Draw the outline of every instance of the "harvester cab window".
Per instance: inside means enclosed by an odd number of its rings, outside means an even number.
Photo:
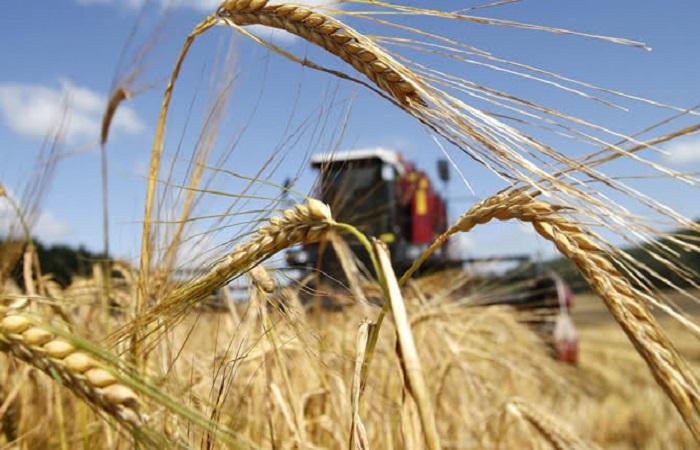
[[[322,170],[321,194],[322,200],[328,203],[336,216],[337,220],[355,224],[366,233],[377,236],[391,230],[389,208],[392,203],[389,198],[389,185],[394,179],[394,169],[385,165],[380,159],[368,159],[355,161],[346,161],[328,164]]]
[[[384,163],[382,167],[382,180],[386,181],[390,181],[394,180],[396,174],[396,170],[395,169],[392,165]]]

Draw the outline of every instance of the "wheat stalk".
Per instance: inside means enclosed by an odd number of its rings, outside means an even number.
[[[533,199],[534,195],[521,189],[504,191],[477,204],[459,218],[456,224],[439,237],[401,278],[401,283],[405,282],[426,259],[452,235],[458,232],[468,232],[477,225],[496,220],[504,221],[515,219],[531,223],[539,235],[552,242],[563,255],[573,261],[592,289],[605,303],[608,309],[646,362],[656,380],[672,401],[696,439],[700,442],[700,393],[696,379],[684,360],[677,352],[644,302],[639,299],[645,295],[636,290],[622,274],[611,263],[600,246],[595,242],[591,233],[587,232],[579,225],[556,213],[566,208]]]
[[[349,444],[349,450],[369,450],[369,445],[368,438],[365,426],[360,415],[360,403],[363,391],[361,382],[362,378],[362,369],[365,363],[365,356],[367,348],[370,327],[373,326],[367,321],[363,321],[359,326],[356,339],[356,352],[351,389],[351,424]]]
[[[67,340],[58,336],[48,327],[11,309],[0,307],[0,350],[13,356],[44,372],[58,381],[88,403],[114,417],[120,423],[131,430],[143,426],[143,419],[139,411],[140,400],[134,391],[119,381],[108,367],[77,348]]]
[[[358,266],[357,258],[356,258],[347,242],[343,237],[336,233],[329,233],[328,238],[339,261],[344,274],[348,281],[349,288],[355,300],[365,307],[368,303],[365,293],[362,288],[363,276]]]
[[[547,441],[557,450],[597,450],[599,447],[591,443],[583,441],[570,430],[553,418],[536,409],[527,403],[520,399],[512,400],[506,407],[506,410],[512,414],[527,421],[544,436]]]
[[[149,165],[149,172],[146,197],[141,247],[138,295],[136,309],[139,313],[145,306],[149,291],[149,280],[151,265],[152,227],[154,203],[164,141],[166,121],[173,90],[185,58],[196,37],[208,30],[215,22],[210,19],[204,19],[188,36],[173,69],[164,94],[157,125]]]
[[[230,21],[239,26],[252,25],[262,25],[285,30],[321,47],[350,64],[357,70],[366,76],[379,87],[403,104],[415,103],[420,104],[425,103],[419,94],[416,84],[412,79],[411,72],[364,36],[350,27],[326,15],[296,4],[282,4],[268,5],[268,0],[228,0],[221,5],[216,14],[219,18]]]
[[[294,388],[289,374],[285,366],[285,360],[280,349],[284,346],[276,330],[276,326],[270,318],[267,309],[270,299],[268,295],[276,289],[276,284],[272,277],[262,265],[256,265],[247,274],[251,280],[254,287],[253,294],[251,301],[257,305],[262,333],[266,336],[272,351],[273,359],[282,379],[282,387],[268,380],[269,387],[285,418],[297,441],[300,448],[308,448],[308,439],[304,424],[304,415],[295,402],[298,396]],[[270,375],[269,368],[266,373]]]
[[[388,250],[385,244],[375,239],[373,248],[385,283],[384,292],[392,311],[398,341],[397,348],[401,366],[405,379],[405,387],[415,402],[420,418],[426,447],[431,450],[439,450],[441,446],[430,396],[424,376],[407,313],[399,285],[393,270]]]

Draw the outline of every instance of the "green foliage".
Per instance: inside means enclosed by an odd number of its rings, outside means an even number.
[[[76,249],[67,245],[60,244],[47,246],[35,241],[36,246],[43,273],[48,273],[52,274],[55,280],[64,287],[68,285],[72,276],[77,275],[90,275],[92,270],[92,265],[103,258],[102,254],[93,253],[81,246]]]

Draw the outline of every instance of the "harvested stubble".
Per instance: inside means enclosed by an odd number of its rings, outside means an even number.
[[[539,235],[552,242],[563,255],[573,261],[592,289],[605,303],[608,309],[645,361],[658,383],[671,399],[696,439],[700,442],[700,389],[693,373],[674,347],[642,299],[644,295],[636,290],[630,283],[612,264],[591,233],[585,231],[582,226],[557,213],[566,208],[535,200],[533,194],[522,189],[504,191],[477,204],[459,218],[457,223],[440,236],[401,279],[405,281],[431,253],[444,244],[449,236],[459,232],[468,232],[477,225],[496,220],[504,221],[515,220],[531,223]]]
[[[279,4],[269,5],[267,0],[227,0],[219,8],[216,16],[240,26],[251,25],[262,25],[285,30],[319,46],[347,62],[402,104],[425,104],[419,93],[416,82],[409,78],[411,73],[387,53],[373,43],[363,35],[350,27],[324,14],[296,4]]]
[[[86,353],[78,349],[67,340],[54,334],[50,328],[22,314],[0,306],[0,350],[19,359],[51,376],[55,377],[64,385],[78,396],[101,411],[108,413],[125,426],[132,429],[143,424],[143,419],[139,412],[139,398],[130,388],[119,382],[113,374],[114,369],[109,368]]]

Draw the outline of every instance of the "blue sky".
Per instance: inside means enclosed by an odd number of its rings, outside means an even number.
[[[144,90],[117,113],[109,146],[113,249],[118,256],[134,257],[139,241],[147,164],[163,85],[185,36],[215,3],[207,0],[184,2],[164,17],[162,6],[156,2],[142,9],[142,1],[60,0],[39,2],[8,1],[0,18],[0,58],[0,180],[12,193],[20,190],[45,134],[68,104],[70,121],[66,131],[64,147],[67,151],[84,150],[60,162],[35,232],[46,241],[82,244],[97,250],[101,243],[99,156],[95,143],[102,109],[118,67],[119,56],[132,29],[137,29],[131,50],[146,41],[157,26],[165,24],[136,85]],[[652,52],[588,39],[537,32],[424,19],[406,22],[447,35],[505,58],[537,66],[584,81],[684,108],[700,104],[700,3],[694,0],[676,1],[591,0],[583,2],[525,0],[514,4],[473,12],[480,15],[642,40],[653,48]],[[314,179],[304,160],[309,152],[324,151],[341,125],[347,106],[352,104],[341,148],[385,147],[401,151],[431,173],[441,152],[428,134],[409,117],[357,86],[302,68],[241,38],[233,40],[236,64],[228,70],[236,75],[231,100],[220,131],[219,152],[245,125],[249,125],[225,168],[253,175],[281,142],[288,154],[271,178],[279,182],[303,169],[297,190],[308,191]],[[618,111],[535,82],[454,61],[437,60],[424,55],[422,61],[463,77],[555,107],[629,135],[673,113],[636,103],[625,103],[632,111]],[[173,155],[193,103],[190,123],[181,143],[186,155],[195,143],[212,75],[233,38],[232,30],[220,28],[196,42],[176,89],[166,143],[166,157]],[[473,254],[552,251],[549,247],[519,225],[495,225],[474,231],[463,243]],[[474,195],[455,178],[449,189],[451,213],[454,217],[476,200],[488,196],[505,185],[490,173],[458,153],[457,163],[474,188]],[[697,190],[659,181],[645,181],[645,186],[659,198],[690,217],[700,216]],[[700,171],[700,136],[694,135],[666,147],[672,156],[650,156],[656,160],[682,171]],[[338,62],[298,39],[277,35],[272,40],[299,55],[307,55],[337,69]],[[550,135],[546,141],[572,155],[583,150],[575,142]],[[352,21],[354,27],[368,33],[389,33],[366,22]],[[700,121],[698,116],[680,119],[658,133]],[[473,6],[479,2],[443,2],[448,11]],[[613,173],[628,174],[637,169],[623,162],[611,167]],[[303,127],[300,140],[289,139],[289,127]],[[223,206],[221,198],[203,209],[211,212]],[[232,192],[236,186],[224,179],[218,184]],[[325,108],[326,123],[320,123],[318,108]],[[0,208],[0,227],[8,211]],[[437,2],[413,2],[425,6]]]

